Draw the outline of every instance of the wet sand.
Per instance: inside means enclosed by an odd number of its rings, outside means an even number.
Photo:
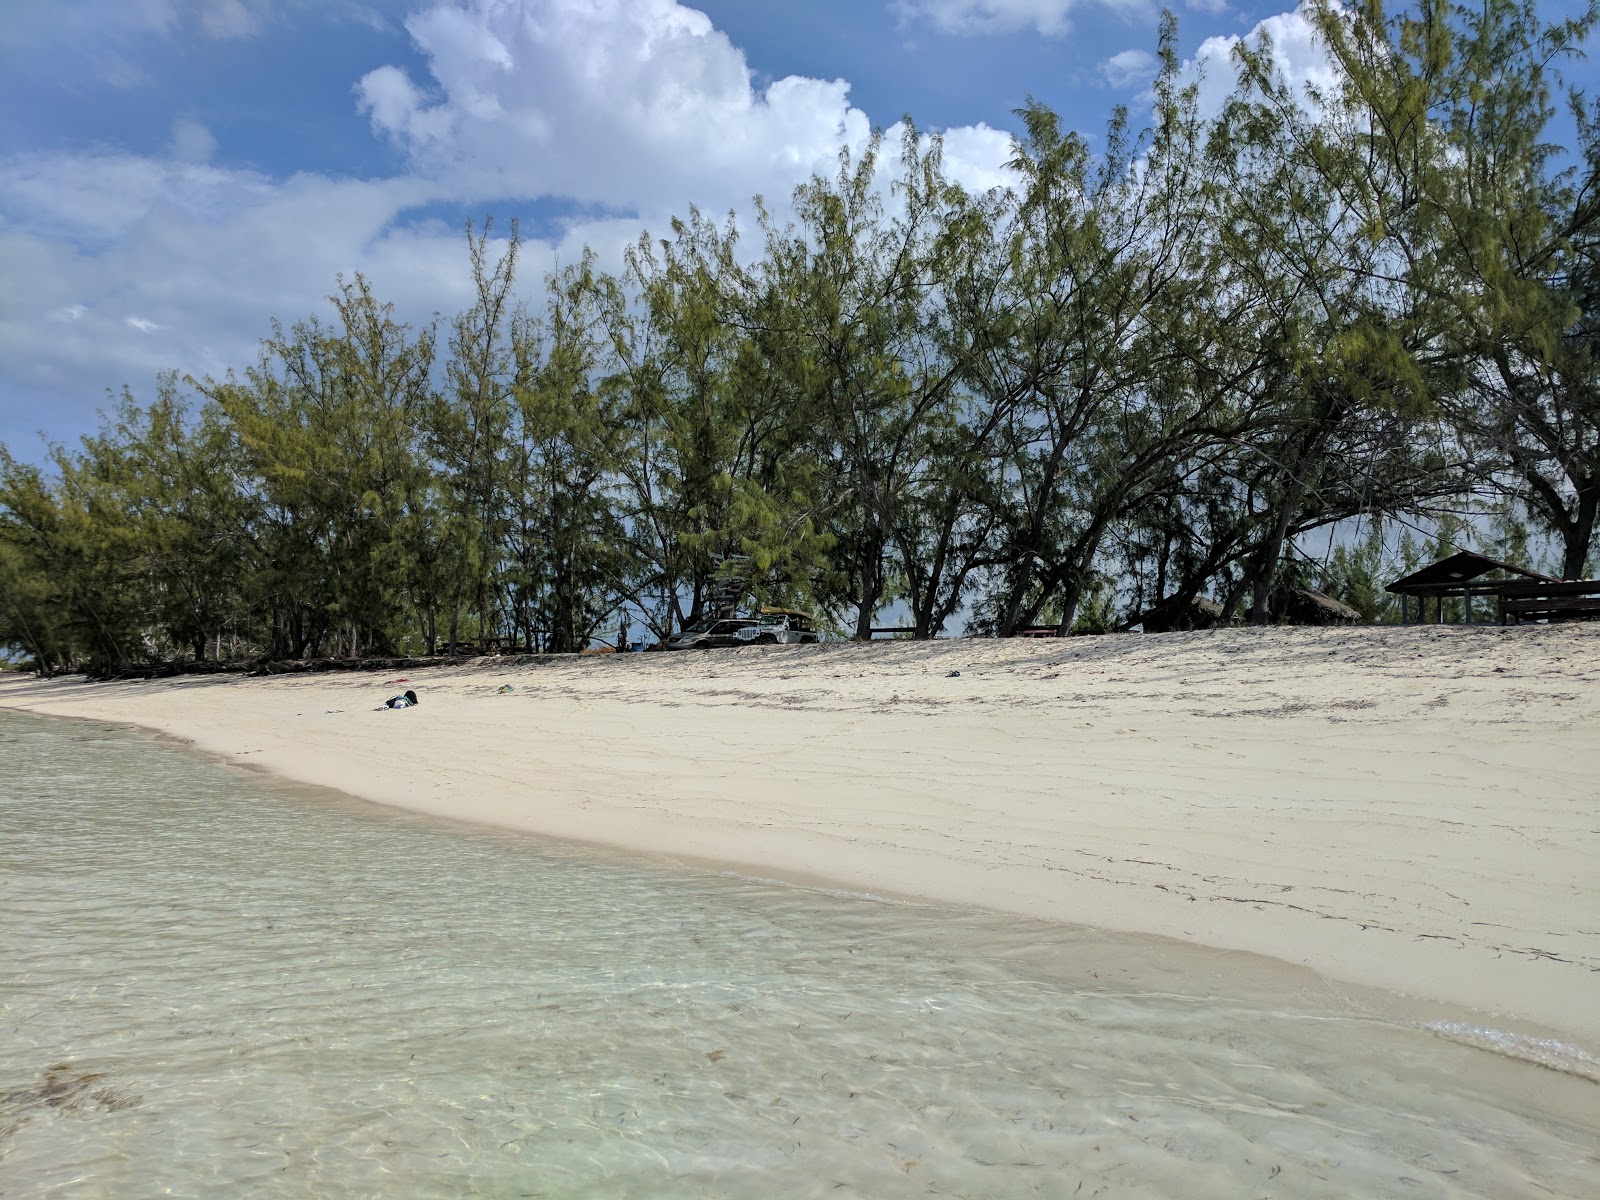
[[[187,740],[230,761],[410,809],[786,880],[944,901],[1268,955],[1347,981],[1468,1007],[1492,1020],[1600,1046],[1600,625],[1547,628],[1256,630],[1066,640],[851,644],[504,662],[490,660],[408,673],[409,685],[359,673],[267,678],[214,677],[113,684],[4,678],[0,706],[139,725]],[[416,710],[374,711],[403,685],[420,692]]]

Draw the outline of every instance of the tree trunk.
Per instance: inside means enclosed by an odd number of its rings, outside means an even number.
[[[1249,613],[1249,623],[1253,625],[1267,624],[1272,586],[1294,511],[1305,491],[1303,471],[1320,438],[1314,436],[1296,460],[1288,481],[1288,487],[1280,504],[1270,535],[1263,545],[1252,582],[1253,593],[1252,606]]]
[[[1219,627],[1227,627],[1232,620],[1249,582],[1249,573],[1241,572],[1239,579],[1232,584],[1222,604],[1222,611],[1218,620]]]
[[[857,640],[869,641],[878,603],[882,592],[882,563],[884,539],[876,529],[870,529],[857,556],[858,578],[860,582],[858,594],[858,610],[855,636]]]
[[[1589,557],[1595,551],[1595,527],[1600,511],[1600,478],[1579,485],[1575,518],[1564,530],[1563,579],[1583,579]]]

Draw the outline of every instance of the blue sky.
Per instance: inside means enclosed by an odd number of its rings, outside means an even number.
[[[217,374],[248,364],[274,316],[289,323],[319,311],[339,272],[362,271],[413,322],[460,308],[468,285],[460,227],[468,216],[520,217],[533,237],[522,286],[532,296],[543,268],[591,243],[609,265],[644,226],[657,230],[691,202],[713,211],[745,207],[756,191],[779,204],[810,171],[829,168],[838,147],[910,114],[922,128],[946,131],[949,169],[974,187],[1001,181],[1015,109],[1030,95],[1056,108],[1073,128],[1098,131],[1115,103],[1137,103],[1151,79],[1159,7],[1137,0],[711,0],[696,7],[671,0],[59,0],[9,11],[0,38],[0,439],[22,458],[39,456],[38,431],[69,440],[92,428],[108,387],[150,396],[159,370]],[[1193,0],[1178,10],[1182,55],[1223,71],[1228,41],[1267,22],[1289,71],[1315,72],[1320,59],[1289,4]]]

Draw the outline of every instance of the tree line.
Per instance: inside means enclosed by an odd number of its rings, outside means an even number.
[[[945,174],[939,141],[908,126],[897,148],[873,143],[797,189],[784,220],[758,204],[754,234],[691,209],[661,240],[643,235],[614,274],[589,255],[552,272],[532,299],[517,292],[521,239],[467,228],[474,301],[450,322],[408,327],[361,276],[339,281],[330,316],[272,328],[255,365],[221,379],[166,376],[147,405],[125,391],[97,434],[33,467],[0,448],[0,641],[46,670],[161,660],[427,653],[471,644],[573,652],[630,618],[660,637],[706,615],[731,578],[756,602],[804,608],[860,638],[889,610],[919,638],[951,629],[1004,636],[1027,626],[1086,631],[1181,617],[1200,596],[1253,623],[1273,620],[1284,585],[1319,585],[1382,620],[1378,575],[1396,536],[1413,529],[1434,545],[1547,546],[1567,578],[1592,568],[1600,494],[1595,301],[1600,277],[1600,106],[1557,87],[1559,64],[1578,54],[1597,17],[1543,23],[1531,1],[1422,2],[1395,15],[1372,1],[1312,11],[1339,82],[1312,94],[1274,72],[1270,45],[1238,48],[1239,83],[1220,115],[1205,115],[1179,67],[1173,19],[1164,18],[1148,128],[1121,111],[1093,142],[1032,101],[1021,110],[1011,187],[975,194]],[[1577,134],[1573,146],[1551,144],[1560,102]]]

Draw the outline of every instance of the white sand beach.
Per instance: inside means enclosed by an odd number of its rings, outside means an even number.
[[[552,659],[519,664],[490,659],[406,673],[409,684],[366,673],[112,683],[4,677],[0,706],[137,725],[175,736],[228,760],[403,808],[780,879],[963,904],[1267,955],[1346,981],[1436,1000],[1600,1047],[1600,626],[1589,627],[1278,629],[1054,640],[905,642]],[[415,710],[374,711],[405,685],[422,698]]]

